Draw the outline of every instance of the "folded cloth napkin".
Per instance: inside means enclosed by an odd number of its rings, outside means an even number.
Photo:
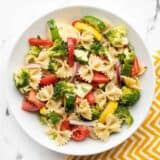
[[[76,156],[68,156],[67,155],[66,160],[160,160],[160,50],[153,55],[153,60],[154,62],[156,79],[155,94],[154,99],[152,103],[152,108],[151,106],[150,111],[147,117],[139,129],[128,139],[125,142],[110,150],[102,153],[90,156],[84,156],[80,157]]]

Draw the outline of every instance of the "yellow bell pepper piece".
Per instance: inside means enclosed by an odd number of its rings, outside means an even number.
[[[40,110],[40,114],[45,115],[46,113],[46,108],[44,107],[43,106]]]
[[[114,101],[109,101],[107,104],[107,105],[103,112],[102,112],[98,121],[102,123],[103,123],[107,120],[106,119],[109,115],[114,113],[118,107],[118,102]]]
[[[103,37],[101,33],[100,33],[95,29],[91,26],[82,22],[76,22],[74,25],[74,27],[78,30],[83,31],[87,31],[91,32],[98,41],[101,41]]]

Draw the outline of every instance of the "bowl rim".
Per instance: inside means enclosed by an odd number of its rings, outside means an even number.
[[[132,25],[128,23],[125,19],[121,18],[120,16],[115,13],[101,7],[97,7],[93,5],[66,5],[68,6],[57,7],[54,9],[47,12],[39,17],[35,20],[24,27],[23,32],[18,35],[11,48],[11,52],[7,60],[6,71],[9,69],[9,64],[12,54],[16,47],[18,43],[20,38],[22,37],[29,27],[30,27],[36,23],[41,19],[49,15],[54,12],[66,9],[77,8],[84,8],[100,10],[109,14],[113,16],[114,17],[116,17],[127,24],[136,34],[142,43],[145,50],[146,50],[148,57],[149,55],[149,59],[151,66],[152,78],[153,82],[152,87],[153,85],[152,92],[150,95],[152,98],[151,104],[148,105],[146,113],[141,120],[137,126],[135,126],[133,130],[129,132],[127,132],[129,133],[122,138],[124,139],[119,140],[119,142],[107,148],[101,148],[100,150],[89,152],[91,153],[69,153],[63,150],[50,148],[50,147],[46,145],[30,134],[30,132],[24,127],[22,122],[18,120],[18,119],[14,113],[14,110],[12,110],[12,104],[10,103],[9,96],[9,88],[7,87],[5,87],[5,93],[8,105],[13,116],[16,120],[20,126],[30,138],[40,145],[52,151],[63,154],[70,155],[81,156],[88,155],[92,155],[107,151],[108,150],[112,149],[117,146],[119,145],[129,138],[132,134],[136,132],[137,129],[141,126],[148,114],[151,107],[152,102],[154,97],[155,79],[155,74],[153,68],[153,63],[151,54],[149,54],[149,50],[141,36]],[[8,79],[8,75],[7,72],[6,72],[5,76],[5,78],[7,82],[8,85],[9,81],[6,79]]]

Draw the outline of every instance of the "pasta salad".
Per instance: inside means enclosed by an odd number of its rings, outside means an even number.
[[[146,71],[146,67],[139,62],[134,49],[127,36],[127,30],[124,24],[115,26],[94,16],[85,16],[77,20],[74,20],[71,24],[67,23],[58,22],[53,19],[47,21],[48,37],[43,37],[39,36],[28,38],[29,48],[25,57],[24,66],[14,73],[15,84],[20,93],[24,95],[24,99],[22,103],[22,108],[24,111],[36,113],[42,123],[47,128],[47,133],[51,139],[55,140],[55,143],[60,146],[66,144],[69,140],[82,141],[89,137],[96,140],[106,141],[112,133],[120,132],[122,125],[125,124],[129,126],[133,123],[133,118],[129,110],[140,98],[140,84],[139,77]]]

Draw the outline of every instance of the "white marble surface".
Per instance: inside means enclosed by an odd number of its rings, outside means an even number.
[[[79,4],[95,6],[103,8],[113,12],[117,14],[129,22],[138,32],[142,37],[146,44],[149,49],[150,53],[160,48],[160,14],[160,4],[159,0],[4,0],[6,1],[0,0],[0,22],[1,26],[0,35],[0,52],[1,56],[0,63],[0,105],[1,109],[0,114],[0,152],[1,160],[60,160],[64,159],[64,156],[48,150],[39,145],[27,136],[19,126],[15,120],[12,114],[9,110],[7,104],[5,97],[4,88],[6,84],[5,81],[4,76],[7,71],[5,69],[6,63],[12,47],[15,40],[29,24],[42,15],[58,7],[70,5],[77,5]]]

